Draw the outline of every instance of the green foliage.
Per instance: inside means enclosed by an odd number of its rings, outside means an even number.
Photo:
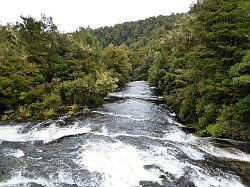
[[[18,109],[18,113],[20,117],[20,119],[27,119],[31,117],[31,112],[29,108],[22,106],[21,105]]]
[[[239,100],[237,103],[228,105],[229,106],[224,105],[220,110],[220,114],[217,119],[217,123],[222,125],[226,130],[226,133],[231,137],[235,139],[238,139],[249,140],[250,136],[250,131],[249,127],[250,117],[249,119],[250,113],[250,95],[249,95],[244,98]]]
[[[62,101],[60,95],[56,95],[55,93],[51,93],[50,95],[46,96],[43,102],[43,107],[46,108],[51,108],[49,107],[58,108],[60,105],[61,107]]]
[[[215,137],[215,138],[219,138],[224,136],[226,131],[220,124],[212,124],[206,127],[206,132],[207,130],[208,135]]]
[[[164,17],[149,18],[143,21],[126,23],[107,28],[107,27],[94,30],[97,36],[106,47],[109,43],[121,45],[123,43],[128,45],[134,54],[129,58],[132,62],[133,76],[134,79],[148,79],[151,86],[157,87],[158,91],[163,94],[166,101],[178,115],[183,122],[196,128],[198,136],[227,137],[237,139],[249,140],[249,116],[249,104],[247,107],[247,101],[250,91],[250,79],[249,75],[250,71],[249,28],[250,23],[249,4],[246,0],[203,0],[194,5],[189,13]]]
[[[181,100],[179,107],[178,114],[181,120],[190,123],[195,122],[196,116],[195,109],[196,101],[198,94],[197,90],[195,86],[196,85],[190,85],[185,88],[185,90],[182,90],[180,94]]]
[[[84,106],[82,110],[82,114],[86,115],[90,113],[90,109],[86,106]]]
[[[110,72],[97,72],[97,76],[96,74],[97,79],[94,85],[95,92],[102,96],[105,96],[108,92],[112,92],[116,90],[118,86],[117,87],[118,79],[119,78],[114,78]]]
[[[131,67],[129,61],[129,52],[125,45],[119,46],[115,46],[112,44],[111,44],[105,48],[104,49],[102,55],[102,62],[107,65],[107,69],[111,72],[112,76],[117,78],[118,80],[118,84],[121,85],[128,81],[129,80],[129,76],[131,71]]]
[[[230,76],[234,77],[239,76],[245,73],[245,72],[248,73],[250,72],[248,72],[250,68],[250,62],[240,62],[242,63],[238,63],[233,66],[231,66],[229,73]]]
[[[52,18],[47,18],[43,14],[41,20],[37,20],[31,17],[22,17],[22,22],[12,26],[0,26],[0,106],[0,114],[1,120],[27,120],[31,118],[47,118],[53,118],[62,112],[69,111],[70,115],[76,114],[77,110],[83,108],[84,113],[88,112],[88,106],[94,106],[102,103],[102,98],[109,92],[114,91],[117,87],[118,80],[123,83],[129,79],[130,67],[128,53],[128,49],[123,46],[119,47],[113,47],[116,55],[112,60],[107,56],[105,61],[100,58],[109,50],[104,50],[100,47],[100,43],[94,35],[92,30],[81,28],[77,32],[63,34],[59,32]],[[66,106],[77,106],[77,109]]]
[[[93,88],[92,88],[94,80],[90,77],[86,77],[85,79],[81,78],[76,79],[76,80],[64,82],[62,90],[65,92],[63,94],[66,96],[64,100],[65,100],[65,102],[72,104],[78,104],[76,103],[86,104],[86,98],[88,98],[90,97],[92,92],[93,92]]]
[[[104,47],[108,46],[109,44],[120,45],[124,44],[128,46],[133,45],[137,42],[143,38],[143,39],[147,40],[147,38],[151,38],[155,31],[162,30],[168,30],[173,28],[175,23],[176,17],[173,13],[172,15],[168,16],[163,16],[151,17],[144,20],[140,20],[135,22],[127,22],[122,24],[118,24],[112,27],[104,27],[94,30],[95,34],[101,42]],[[180,16],[182,15],[177,15]]]
[[[40,112],[41,118],[47,119],[51,119],[55,117],[56,115],[55,109],[53,108],[49,108],[51,109],[45,109]]]
[[[131,79],[142,80],[149,80],[150,85],[156,87],[169,105],[177,114],[181,121],[195,128],[199,136],[225,137],[242,140],[250,140],[250,99],[250,68],[249,27],[250,23],[249,4],[247,0],[203,0],[197,2],[188,13],[165,16],[153,17],[146,19],[93,30],[81,28],[75,32],[62,34],[57,29],[52,18],[42,17],[40,21],[30,17],[22,17],[22,22],[15,25],[0,26],[0,114],[1,120],[40,118],[54,118],[59,112],[68,111],[69,115],[75,115],[79,109],[85,114],[89,112],[88,107],[100,104],[105,95]]]
[[[74,105],[68,106],[69,111],[68,112],[69,117],[70,116],[75,116],[76,115],[78,110],[79,110],[79,106],[76,104],[72,104]]]

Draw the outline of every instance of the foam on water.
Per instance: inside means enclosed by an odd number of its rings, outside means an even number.
[[[103,126],[101,129],[101,132],[92,132],[92,134],[103,136],[105,136],[115,138],[122,136],[134,138],[142,138],[140,137],[148,138],[154,140],[162,140],[164,141],[169,140],[167,138],[163,137],[158,137],[149,135],[129,134],[128,133],[124,131],[119,133],[110,133],[106,127],[107,126]]]
[[[225,158],[237,160],[248,162],[250,162],[250,154],[245,153],[237,149],[231,148],[226,148],[228,149],[216,147],[212,145],[208,142],[204,144],[200,144],[199,147],[204,151],[209,154],[213,155],[213,156]]]
[[[151,146],[146,150],[141,150],[133,146],[117,141],[113,143],[103,141],[89,142],[83,146],[79,154],[79,158],[75,161],[90,172],[98,172],[104,175],[104,186],[138,186],[140,181],[152,181],[161,184],[162,180],[159,176],[169,173],[177,179],[183,176],[187,170],[189,170],[190,180],[194,182],[197,186],[210,187],[227,187],[229,186],[242,187],[242,185],[239,178],[231,174],[227,174],[223,173],[223,175],[219,172],[211,174],[204,169],[184,161],[180,161],[177,157],[178,152],[174,148],[168,147]],[[192,153],[191,156],[195,159],[200,159],[203,157],[197,153]],[[145,169],[145,166],[152,166],[151,169]]]
[[[49,179],[46,179],[42,177],[27,177],[23,176],[22,171],[17,171],[13,173],[11,179],[2,181],[0,183],[0,187],[17,186],[23,186],[27,187],[31,186],[31,183],[37,184],[48,187],[55,186],[61,186],[66,184],[67,185],[73,185],[77,184],[78,186],[82,186],[82,182],[75,180],[72,173],[61,170],[59,170],[54,173],[51,173],[48,178]]]
[[[9,156],[13,156],[17,158],[20,158],[26,155],[24,153],[21,149],[12,149],[10,150],[6,150],[6,151],[5,155]]]
[[[73,185],[77,183],[78,182],[74,180],[73,175],[72,173],[63,171],[64,170],[59,170],[58,172],[57,170],[57,174],[56,176],[52,174],[50,176],[50,181],[53,181],[53,183],[61,183],[71,185]]]
[[[196,186],[209,187],[226,187],[230,186],[243,187],[238,177],[231,174],[227,174],[223,173],[223,177],[220,172],[211,174],[207,171],[206,170],[194,165],[187,162],[182,162],[175,156],[176,152],[170,148],[154,146],[147,152],[144,152],[144,160],[146,164],[152,164],[152,163],[158,166],[166,172],[170,173],[176,177],[177,178],[181,177],[181,176],[185,175],[185,171],[189,170],[190,180],[194,182]]]
[[[204,153],[201,152],[196,149],[192,148],[191,146],[183,145],[184,146],[180,146],[180,149],[190,158],[194,160],[203,160],[204,158]]]
[[[96,113],[98,114],[112,116],[114,117],[127,118],[134,121],[148,121],[152,122],[163,121],[163,120],[158,118],[159,119],[151,119],[150,117],[140,116],[139,116],[135,114],[131,115],[127,114],[128,115],[124,114],[119,114],[112,112],[106,112],[94,110],[93,112],[92,110],[92,113]],[[170,116],[164,116],[165,120],[164,118],[164,122],[166,120],[171,124],[179,126],[183,126],[183,125],[177,122]]]
[[[87,185],[81,177],[74,175],[71,166],[66,163],[62,162],[66,167],[67,172],[60,168],[55,168],[48,178],[39,177],[32,173],[29,173],[28,177],[23,176],[21,172],[17,172],[8,180],[0,182],[0,186],[29,186],[31,182],[45,186],[62,186],[62,184],[73,185],[100,186],[119,186],[138,186],[141,181],[152,181],[162,184],[164,180],[159,176],[166,175],[173,176],[176,180],[183,176],[187,176],[196,186],[209,187],[242,187],[241,179],[229,171],[229,173],[222,171],[218,168],[207,168],[199,165],[204,161],[198,162],[194,162],[200,160],[209,159],[208,155],[241,161],[250,162],[250,155],[243,152],[237,149],[229,148],[220,148],[213,145],[205,139],[196,137],[192,134],[188,134],[180,129],[181,124],[177,122],[173,119],[175,114],[166,112],[162,113],[160,107],[155,110],[144,110],[130,114],[132,110],[138,103],[143,102],[142,109],[156,109],[150,100],[161,100],[161,97],[153,96],[151,91],[145,83],[142,86],[140,82],[134,82],[129,84],[127,90],[115,93],[109,94],[109,96],[125,98],[133,98],[125,106],[119,110],[112,105],[106,108],[106,112],[98,111],[92,112],[101,114],[105,117],[111,116],[139,121],[152,120],[152,126],[157,122],[156,118],[166,123],[166,130],[162,137],[162,132],[156,133],[151,129],[140,131],[143,133],[129,134],[132,130],[114,133],[109,132],[105,124],[98,124],[94,125],[97,131],[91,130],[91,124],[83,126],[77,122],[72,125],[60,126],[58,122],[63,122],[67,116],[62,117],[45,126],[42,124],[36,124],[30,130],[25,129],[25,125],[8,125],[0,126],[0,143],[4,141],[17,142],[26,142],[41,141],[47,143],[69,135],[76,135],[91,132],[90,136],[82,142],[78,143],[76,147],[72,146],[71,153],[75,156],[72,158],[67,152],[68,160],[73,160],[84,169],[88,170],[94,177]],[[7,156],[13,156],[17,158],[25,156],[24,152],[20,149],[9,149],[6,153]],[[142,142],[135,145],[133,143],[137,140]],[[124,139],[132,144],[122,142]],[[39,148],[36,153],[43,152]],[[127,107],[131,107],[127,112],[126,111]],[[35,159],[40,159],[43,157],[36,157]],[[148,101],[151,105],[146,105]],[[93,135],[97,135],[92,139]],[[130,137],[125,138],[120,136]]]
[[[222,157],[230,159],[234,159],[236,160],[250,162],[250,155],[241,151],[237,149],[225,149],[221,148],[211,145],[211,143],[207,142],[202,139],[191,134],[186,133],[180,129],[177,128],[173,130],[165,133],[163,138],[170,141],[193,145],[199,148],[203,151],[211,155],[218,157]],[[181,148],[190,158],[199,160],[202,159],[202,158],[204,154],[199,151],[189,147],[190,146],[182,146]]]
[[[141,158],[138,151],[135,147],[119,142],[114,143],[102,142],[94,142],[96,143],[90,142],[92,143],[88,143],[82,147],[82,151],[80,154],[80,158],[76,161],[90,171],[94,172],[94,171],[102,173],[105,177],[104,186],[115,186],[113,187],[120,186],[137,186],[141,180],[157,181],[157,182],[161,183],[161,180],[159,178],[159,173],[155,173],[155,171],[149,171],[144,168],[144,162]]]
[[[30,183],[34,183],[45,186],[52,186],[56,185],[54,184],[48,180],[43,178],[38,177],[36,178],[27,178],[22,176],[21,172],[17,172],[15,173],[14,173],[11,179],[3,181],[0,182],[0,187],[17,186],[22,186],[26,187],[30,186]]]
[[[196,137],[192,134],[188,134],[184,132],[177,128],[174,130],[167,133],[165,133],[163,137],[158,137],[147,135],[127,134],[129,133],[124,132],[118,133],[110,133],[104,125],[101,132],[93,132],[93,134],[110,137],[115,138],[120,136],[124,136],[128,137],[137,138],[143,137],[148,138],[154,140],[158,140],[176,142],[182,143],[180,145],[176,144],[174,145],[177,147],[182,151],[190,158],[194,160],[202,160],[204,159],[204,155],[205,153],[210,154],[217,157],[221,157],[238,160],[243,161],[250,162],[250,155],[241,151],[237,149],[223,150],[222,148],[216,147],[207,142],[201,141],[200,143],[201,138]]]
[[[53,123],[46,127],[40,129],[38,128],[34,128],[27,132],[23,133],[22,134],[22,130],[23,126],[19,125],[11,126],[1,126],[0,129],[0,139],[1,141],[20,142],[25,142],[32,141],[30,142],[37,141],[44,141],[44,143],[47,143],[65,136],[81,134],[87,133],[91,131],[91,127],[79,127],[77,122],[72,126],[61,127],[56,124],[57,123]]]
[[[116,93],[109,93],[108,96],[109,97],[125,98],[132,98],[137,99],[148,100],[157,101],[161,101],[163,98],[160,96],[143,95],[128,94],[124,93],[119,93],[120,92]]]
[[[142,121],[149,120],[147,118],[143,118],[139,119],[140,118],[135,118],[131,115],[116,114],[111,112],[107,112],[97,111],[91,111],[94,113],[98,113],[99,114],[113,116],[117,117],[126,118],[136,121]]]
[[[175,142],[192,143],[196,141],[198,138],[196,137],[192,134],[188,134],[178,128],[176,128],[170,131],[171,132],[167,132],[164,134],[164,138],[167,140],[169,140]]]
[[[176,115],[176,113],[169,113],[170,116],[175,117]]]
[[[12,125],[14,126],[10,125],[12,126],[0,126],[0,141],[20,141],[24,139],[25,139],[25,135],[18,132],[22,130],[23,126],[19,125]]]
[[[141,151],[140,154],[142,157],[144,161],[144,165],[155,165],[166,172],[170,173],[177,178],[181,177],[184,173],[184,168],[186,167],[186,163],[184,163],[178,160],[177,157],[177,153],[173,148],[167,147],[151,146],[149,150]]]
[[[241,183],[239,178],[238,177],[231,174],[226,174],[224,177],[220,176],[213,176],[209,174],[205,171],[204,170],[202,171],[197,171],[192,174],[192,179],[195,185],[199,187],[201,186],[202,187],[243,187],[245,186]],[[198,176],[197,174],[198,172]]]

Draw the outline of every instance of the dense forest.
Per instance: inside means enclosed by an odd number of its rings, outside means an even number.
[[[192,6],[188,13],[165,16],[159,16],[133,22],[128,22],[110,27],[105,27],[93,30],[81,28],[72,33],[60,33],[52,19],[44,16],[39,20],[29,17],[22,17],[23,22],[0,26],[0,110],[1,120],[25,120],[33,118],[39,119],[52,118],[64,112],[72,115],[81,110],[83,114],[88,112],[90,107],[101,104],[104,96],[130,80],[148,80],[151,86],[155,86],[163,96],[166,103],[177,115],[180,121],[196,130],[197,135],[219,137],[250,141],[250,52],[249,48],[250,4],[248,0],[203,0]]]
[[[89,111],[88,107],[97,105],[102,103],[102,99],[107,93],[115,90],[117,86],[127,81],[131,67],[128,61],[128,52],[126,47],[122,46],[110,46],[104,49],[101,48],[97,38],[93,35],[91,30],[81,28],[77,31],[72,33],[63,34],[58,31],[52,19],[42,16],[41,20],[36,20],[31,17],[22,17],[23,22],[13,25],[1,26],[0,31],[0,64],[1,62],[0,93],[1,100],[0,102],[1,120],[24,120],[32,118],[41,119],[52,118],[63,112],[67,112],[73,116],[80,108],[84,114]]]

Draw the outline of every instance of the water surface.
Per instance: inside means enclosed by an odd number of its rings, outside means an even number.
[[[155,93],[154,88],[150,88],[146,81],[135,81],[127,84],[121,91],[107,95],[106,104],[93,110],[90,116],[71,118],[64,116],[52,121],[21,123],[23,124],[11,123],[0,125],[0,186],[103,186],[107,187],[154,186],[190,186],[237,187],[249,185],[250,167],[249,143],[223,140],[215,140],[208,138],[199,138],[192,134],[185,131],[182,124],[178,123],[175,118],[175,114],[170,111],[167,106],[162,103],[162,98]]]

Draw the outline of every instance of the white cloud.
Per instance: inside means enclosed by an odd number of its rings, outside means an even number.
[[[0,21],[4,24],[8,22],[15,22],[20,19],[20,14],[25,16],[30,15],[36,18],[40,18],[41,13],[43,13],[47,16],[51,16],[54,18],[54,22],[58,25],[60,30],[68,31],[72,31],[76,29],[80,26],[89,26],[93,28],[108,25],[108,26],[127,21],[133,21],[146,18],[151,16],[164,15],[180,12],[187,12],[192,1],[193,0],[2,0],[0,8]]]

